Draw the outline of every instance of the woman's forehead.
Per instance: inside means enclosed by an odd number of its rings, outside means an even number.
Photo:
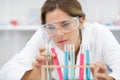
[[[65,18],[67,19],[60,20],[56,20],[52,22],[46,23],[47,24],[62,24],[67,22],[71,22],[72,18]]]
[[[60,21],[71,18],[72,17],[65,12],[59,9],[55,9],[54,11],[48,12],[46,14],[46,23],[55,22]]]

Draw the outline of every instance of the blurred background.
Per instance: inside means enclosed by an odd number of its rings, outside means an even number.
[[[15,53],[19,53],[21,50],[25,45],[25,44],[35,32],[39,27],[41,25],[40,16],[40,9],[43,4],[46,1],[44,0],[0,0],[0,67],[8,61]],[[112,31],[119,43],[120,43],[120,0],[79,0],[81,4],[86,15],[86,19],[92,21],[96,21],[100,23],[105,25]]]

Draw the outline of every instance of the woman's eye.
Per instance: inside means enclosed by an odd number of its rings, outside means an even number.
[[[54,30],[56,28],[51,26],[47,28],[50,30]]]
[[[65,23],[61,25],[64,27],[67,27],[71,24],[69,23]]]
[[[52,24],[49,24],[47,28],[47,29],[52,30],[56,29],[55,28]]]

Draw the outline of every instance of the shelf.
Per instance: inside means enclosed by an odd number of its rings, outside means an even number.
[[[112,31],[120,31],[120,26],[108,26],[108,28]]]
[[[0,26],[0,30],[4,31],[8,30],[6,31],[17,31],[15,30],[22,31],[30,31],[34,30],[32,31],[39,29],[41,27],[39,26]]]
[[[32,25],[34,26],[0,26],[0,32],[1,30],[4,31],[17,31],[15,30],[20,31],[34,31],[40,28],[40,24],[39,26]],[[120,26],[106,26],[112,31],[120,31]]]

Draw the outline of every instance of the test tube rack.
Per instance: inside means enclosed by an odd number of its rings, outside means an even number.
[[[59,66],[53,65],[42,65],[41,68],[41,80],[46,80],[46,69],[50,69],[61,68],[92,68],[93,67],[94,69],[94,66],[90,65],[79,66],[79,65],[68,66],[64,66],[60,65]]]

